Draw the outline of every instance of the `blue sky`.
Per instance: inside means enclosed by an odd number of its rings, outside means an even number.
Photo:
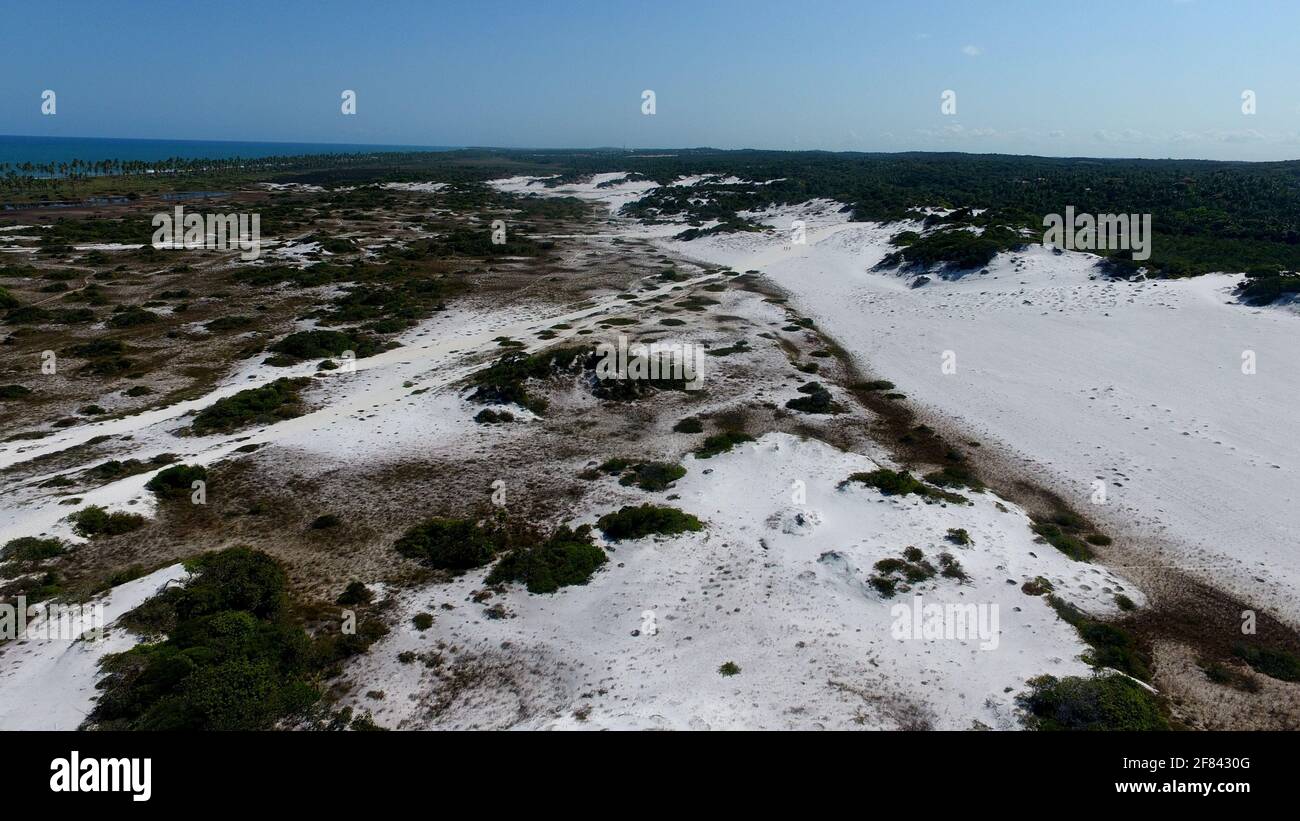
[[[574,2],[481,0],[226,1],[196,8],[172,1],[0,0],[0,134],[542,147],[628,146],[875,150],[947,150],[1062,155],[1300,159],[1300,1],[1206,0],[896,0]],[[357,115],[340,114],[340,93],[357,91]],[[44,89],[58,93],[55,116],[39,112]],[[941,114],[941,93],[956,91],[957,115]],[[656,92],[656,114],[641,114],[641,93]],[[1254,90],[1257,114],[1243,115],[1241,94]]]

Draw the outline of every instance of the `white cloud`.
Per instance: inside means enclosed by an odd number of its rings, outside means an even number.
[[[1104,129],[1094,131],[1093,137],[1097,140],[1103,142],[1142,142],[1148,140],[1148,135],[1136,129],[1125,129],[1121,131],[1115,131]]]
[[[972,57],[977,57],[984,53],[981,47],[974,45],[964,45],[961,50],[963,54]]]

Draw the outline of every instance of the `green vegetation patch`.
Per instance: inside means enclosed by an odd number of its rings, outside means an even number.
[[[145,488],[151,491],[161,498],[170,499],[182,498],[188,496],[192,491],[193,482],[198,481],[206,482],[208,475],[205,467],[196,465],[177,465],[164,469],[154,476],[146,483]]]
[[[843,407],[832,400],[832,395],[820,382],[812,381],[798,388],[799,392],[806,395],[786,401],[785,407],[809,414],[833,414],[843,412]]]
[[[1047,675],[1028,680],[1030,690],[1016,699],[1026,713],[1024,723],[1029,729],[1047,731],[1078,730],[1102,731],[1154,731],[1171,729],[1159,699],[1135,681],[1123,675],[1111,674],[1102,676],[1057,678]]]
[[[907,471],[895,471],[884,468],[868,472],[856,472],[840,483],[838,487],[842,489],[851,483],[856,482],[875,488],[887,496],[897,496],[917,495],[929,501],[944,501],[956,504],[966,504],[970,501],[962,496],[935,488],[915,478]]]
[[[299,391],[312,381],[304,377],[295,379],[281,378],[267,385],[242,391],[218,401],[198,413],[191,425],[192,432],[199,435],[211,433],[226,433],[250,424],[268,424],[299,416],[302,412],[302,403]]]
[[[74,531],[79,535],[90,538],[101,536],[115,536],[130,532],[142,527],[145,522],[144,517],[137,514],[119,511],[109,512],[102,507],[91,505],[77,512],[68,517],[72,524]]]
[[[754,437],[739,431],[726,431],[721,433],[708,436],[701,445],[694,452],[695,458],[700,459],[710,458],[729,451],[739,444],[755,441]]]
[[[1233,647],[1233,652],[1255,670],[1278,680],[1293,682],[1300,681],[1300,657],[1282,649],[1239,643]]]
[[[659,462],[643,462],[631,466],[620,479],[620,484],[627,486],[634,485],[645,491],[662,491],[667,489],[672,483],[686,475],[686,469],[678,464]]]
[[[530,380],[548,379],[563,373],[573,373],[591,353],[592,348],[585,346],[559,348],[534,354],[515,352],[505,354],[488,367],[476,373],[471,380],[475,387],[468,399],[485,404],[515,404],[539,414],[545,411],[546,400],[529,395],[525,384]]]
[[[643,538],[652,535],[672,535],[703,530],[704,525],[697,517],[672,507],[658,506],[646,503],[639,506],[624,506],[619,511],[601,516],[597,522],[597,527],[608,540],[615,541]]]
[[[1091,646],[1091,650],[1083,655],[1084,661],[1098,668],[1111,668],[1145,681],[1150,679],[1151,658],[1147,649],[1143,647],[1135,635],[1120,625],[1094,620],[1072,605],[1053,595],[1049,595],[1048,602],[1062,619],[1076,628],[1084,642]]]
[[[408,530],[393,546],[403,556],[423,561],[436,568],[457,571],[461,571],[483,566],[492,560],[500,547],[497,535],[472,520],[435,517]]]
[[[356,358],[362,358],[383,351],[383,345],[368,336],[341,331],[322,330],[298,331],[287,336],[270,347],[270,351],[297,360],[322,359],[339,355],[351,350]]]
[[[1057,549],[1076,561],[1085,562],[1091,561],[1094,556],[1093,552],[1085,541],[1052,522],[1038,522],[1031,526],[1032,531]]]
[[[553,593],[566,586],[586,584],[599,567],[607,562],[605,551],[591,541],[591,525],[584,525],[575,530],[562,525],[546,540],[537,544],[513,548],[493,567],[486,580],[488,584],[523,582],[530,593],[540,594]]]
[[[161,642],[145,643],[105,659],[103,693],[87,722],[101,730],[265,730],[313,705],[321,695],[311,679],[313,655],[310,637],[289,616],[286,573],[268,555],[242,546],[202,556],[185,564],[192,575],[183,585],[170,587],[131,613],[136,627],[152,626],[169,636]]]
[[[674,432],[692,434],[701,433],[703,430],[703,424],[697,417],[688,417],[682,419],[675,423],[672,429]]]
[[[67,551],[68,547],[62,540],[55,538],[44,538],[27,536],[13,539],[0,548],[0,561],[35,562],[57,557]]]

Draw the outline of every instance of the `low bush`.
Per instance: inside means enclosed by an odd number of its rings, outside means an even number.
[[[961,546],[966,546],[971,545],[973,541],[968,532],[963,528],[950,528],[945,536],[945,540],[953,544]]]
[[[677,422],[672,429],[674,432],[691,434],[700,433],[704,430],[702,423],[698,418],[692,417],[687,417]]]
[[[373,594],[364,583],[357,581],[353,581],[348,584],[344,591],[336,600],[336,604],[347,606],[368,604],[372,602],[373,598]]]
[[[308,527],[312,530],[323,530],[337,527],[342,524],[342,520],[338,515],[326,513],[319,516],[314,519]]]
[[[133,531],[144,525],[145,518],[137,514],[119,511],[109,512],[102,507],[91,505],[69,516],[75,533],[84,537],[115,536]]]
[[[754,437],[739,431],[726,431],[721,433],[708,436],[701,445],[694,452],[695,458],[700,459],[710,458],[729,451],[739,444],[755,441]]]
[[[830,414],[842,412],[843,408],[833,401],[831,393],[819,383],[814,381],[801,386],[798,390],[806,395],[786,402],[785,407],[802,412],[812,414]]]
[[[619,511],[601,516],[597,522],[597,527],[608,540],[615,541],[640,538],[651,535],[670,535],[703,530],[703,524],[698,518],[675,508],[647,504],[637,506],[624,506]]]
[[[383,346],[371,338],[342,331],[320,330],[294,332],[277,342],[268,349],[272,352],[296,360],[322,359],[339,356],[350,350],[357,359],[370,356],[382,350]]]
[[[531,594],[552,593],[565,586],[586,584],[599,567],[608,561],[605,552],[590,539],[591,527],[585,524],[574,531],[563,525],[542,543],[510,549],[493,568],[486,579],[488,584],[511,582],[523,582]]]
[[[657,462],[646,462],[633,465],[621,478],[619,483],[626,486],[633,485],[645,491],[662,491],[667,489],[672,483],[686,475],[686,468],[676,464]]]
[[[914,477],[907,471],[898,471],[883,468],[868,472],[859,472],[852,474],[846,479],[839,483],[838,487],[842,489],[851,483],[856,482],[875,488],[887,496],[897,496],[917,495],[932,501],[943,501],[959,504],[970,503],[965,497],[930,486]]]
[[[1072,605],[1055,596],[1049,596],[1048,601],[1062,619],[1076,628],[1082,640],[1090,646],[1091,650],[1083,656],[1084,660],[1095,667],[1114,669],[1145,681],[1150,679],[1150,655],[1135,635],[1120,625],[1094,620]]]
[[[499,424],[513,422],[516,417],[508,411],[495,411],[491,409],[484,409],[474,416],[474,421],[479,424]]]
[[[436,517],[410,529],[393,545],[397,551],[407,557],[422,560],[436,568],[457,571],[467,570],[485,565],[493,559],[499,547],[498,541],[493,533],[472,520]]]
[[[166,640],[140,644],[128,651],[106,657],[102,665],[108,674],[102,685],[103,692],[87,722],[92,728],[104,730],[265,730],[315,704],[320,695],[312,680],[312,646],[308,635],[289,617],[286,574],[272,558],[249,548],[238,547],[201,556],[186,563],[192,575],[182,586],[170,587],[133,612],[137,620],[166,626]]]
[[[582,365],[591,352],[591,348],[579,346],[556,349],[536,354],[516,352],[506,354],[472,377],[475,388],[468,398],[472,401],[494,405],[515,404],[539,414],[546,410],[545,400],[529,395],[525,384],[530,380],[548,379],[563,373],[572,373]]]
[[[1293,682],[1300,681],[1300,657],[1281,649],[1240,643],[1233,647],[1233,652],[1255,670],[1278,680]]]
[[[203,466],[191,465],[175,465],[161,471],[150,479],[145,485],[146,489],[151,491],[161,498],[173,499],[185,497],[191,493],[194,481],[207,481],[207,471]]]
[[[138,306],[119,306],[107,321],[108,327],[117,329],[135,327],[156,322],[161,319],[160,315],[154,312]]]
[[[1076,730],[1133,731],[1154,731],[1171,729],[1157,697],[1125,675],[1111,674],[1092,677],[1068,677],[1061,679],[1048,675],[1028,680],[1030,691],[1016,699],[1026,712],[1025,725],[1031,729],[1046,731]]]
[[[67,550],[67,546],[62,540],[55,538],[29,537],[14,538],[0,548],[0,560],[25,562],[40,561],[61,555]]]
[[[282,377],[267,385],[238,392],[230,397],[223,398],[198,413],[191,425],[191,429],[195,434],[226,433],[250,424],[268,424],[301,415],[301,398],[298,392],[312,381],[307,378],[288,379]]]
[[[1084,541],[1073,535],[1062,530],[1058,525],[1050,523],[1035,523],[1030,529],[1054,547],[1074,560],[1084,562],[1091,561],[1094,555],[1092,551]]]

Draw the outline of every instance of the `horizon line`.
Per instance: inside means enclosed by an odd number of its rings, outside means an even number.
[[[482,145],[441,145],[410,143],[394,143],[342,142],[302,140],[217,139],[140,137],[104,137],[14,134],[0,134],[0,139],[11,138],[41,140],[197,143],[344,146],[364,146],[370,148],[417,149],[431,152],[460,151],[512,151],[567,152],[589,151],[628,154],[665,151],[733,153],[765,153],[900,156],[913,154],[936,155],[954,155],[974,157],[1007,157],[1027,159],[1163,162],[1195,162],[1228,164],[1233,163],[1259,165],[1300,162],[1300,157],[1274,160],[1229,159],[1212,159],[1200,157],[1142,157],[1138,156],[1108,157],[1089,155],[1059,155],[989,151],[985,152],[915,149],[891,151],[877,150],[847,150],[808,148],[719,148],[711,146],[665,146],[634,148],[611,146],[565,146],[561,147]]]

